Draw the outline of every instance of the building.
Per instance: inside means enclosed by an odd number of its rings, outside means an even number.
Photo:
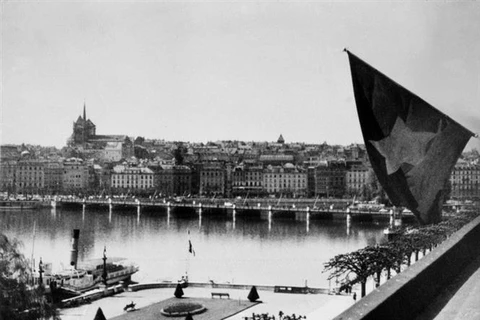
[[[328,161],[326,165],[322,165],[315,167],[315,195],[325,197],[342,197],[345,193],[345,188],[346,166],[345,161]]]
[[[16,145],[0,145],[0,163],[2,163],[5,161],[16,161],[20,159],[21,153],[21,147]]]
[[[200,170],[199,175],[199,195],[224,195],[226,182],[225,179],[225,167],[220,163],[211,162],[203,165]]]
[[[120,161],[123,157],[123,151],[122,142],[107,142],[105,147],[104,150],[104,160],[110,162],[116,162]]]
[[[15,192],[15,174],[17,165],[17,161],[0,161],[0,191],[4,192],[13,193]]]
[[[111,194],[111,174],[114,166],[109,163],[107,163],[103,165],[95,164],[93,165],[95,180],[94,185],[95,193],[100,195]]]
[[[134,156],[134,145],[131,139],[125,135],[97,135],[95,124],[89,119],[87,119],[86,112],[86,106],[84,103],[83,116],[79,116],[77,120],[73,124],[73,132],[69,144],[82,150],[87,154],[103,154],[103,159],[99,159],[97,160],[110,161],[118,161],[121,159],[125,159]]]
[[[37,194],[41,192],[45,186],[44,181],[44,163],[43,161],[27,159],[23,159],[17,162],[15,174],[15,188],[17,193],[33,193]]]
[[[450,196],[452,199],[463,200],[480,200],[480,165],[476,164],[472,164],[467,162],[463,160],[459,160],[455,166],[450,177],[450,181],[451,189]]]
[[[149,167],[154,174],[154,188],[157,193],[162,196],[172,196],[174,193],[174,174],[173,165],[161,164],[163,165],[158,165]]]
[[[174,195],[178,195],[178,196],[182,195],[186,196],[192,194],[192,173],[191,169],[187,166],[181,165],[177,165],[173,167],[173,191]]]
[[[89,189],[91,180],[93,180],[93,175],[90,174],[89,166],[81,159],[77,158],[69,158],[64,161],[63,166],[63,191],[67,193],[74,193],[85,192]]]
[[[94,123],[89,119],[87,119],[86,112],[86,106],[84,103],[83,113],[83,117],[79,116],[77,120],[73,124],[73,129],[72,142],[76,145],[84,145],[92,138],[96,135],[96,127]]]
[[[152,170],[148,168],[144,167],[128,167],[124,165],[118,165],[113,168],[111,175],[111,186],[112,190],[122,192],[128,192],[134,194],[149,192],[152,192],[154,188],[154,174]]]
[[[274,166],[282,166],[288,163],[293,163],[295,159],[293,155],[281,154],[262,154],[259,158],[259,162],[260,162],[265,166],[271,165]]]
[[[232,172],[232,196],[260,196],[264,194],[263,179],[263,168],[260,166],[251,166],[241,165],[234,168]]]
[[[265,169],[263,173],[263,184],[265,191],[269,194],[281,195],[289,197],[304,196],[307,194],[307,172],[304,170],[296,167],[292,164],[287,164],[281,167],[279,166],[276,167],[270,166]]]
[[[315,196],[316,186],[316,181],[315,177],[316,171],[316,167],[314,166],[309,166],[307,169],[307,196],[309,197],[313,197]]]
[[[351,195],[359,195],[366,192],[365,188],[367,188],[368,181],[370,180],[370,176],[374,172],[366,166],[361,164],[355,164],[346,169],[345,176],[345,190],[346,194]]]
[[[57,194],[62,192],[63,188],[63,176],[64,172],[63,163],[61,162],[50,161],[45,163],[44,170],[44,182],[45,192],[48,194]]]
[[[163,196],[186,196],[192,194],[192,171],[190,167],[182,165],[169,165],[164,164],[160,165],[152,166],[149,168],[154,172],[155,182],[154,187],[157,193]]]

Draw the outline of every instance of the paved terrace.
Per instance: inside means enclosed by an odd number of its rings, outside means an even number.
[[[232,314],[225,316],[206,312],[201,318],[197,315],[193,318],[200,320],[204,319],[215,320],[225,319],[232,320],[243,320],[247,317],[251,317],[252,313],[267,313],[275,315],[277,320],[280,309],[285,314],[305,315],[309,319],[316,320],[331,319],[354,303],[352,296],[342,295],[314,294],[295,294],[275,293],[271,291],[258,290],[261,303],[252,305],[245,300],[250,290],[234,289],[222,289],[221,292],[228,292],[230,296],[230,303],[239,304],[240,308],[228,307]],[[103,298],[75,308],[62,309],[60,315],[62,320],[93,320],[99,306],[108,320],[114,318],[120,320],[126,316],[135,315],[138,311],[126,313],[123,309],[126,305],[133,301],[139,310],[149,308],[173,297],[174,287],[164,289],[150,289],[133,292],[125,292],[109,297]],[[209,299],[212,303],[220,304],[227,299],[211,298],[211,292],[216,292],[220,289],[202,288],[188,288],[184,289],[184,298],[195,299]],[[216,310],[219,308],[211,308]]]

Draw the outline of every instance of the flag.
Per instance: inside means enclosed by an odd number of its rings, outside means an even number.
[[[193,248],[192,244],[190,240],[188,240],[189,244],[189,253],[193,254],[193,256],[195,256],[195,252]]]
[[[405,207],[411,210],[422,224],[428,224],[440,221],[444,187],[458,158],[469,139],[474,134],[417,96],[393,81],[351,53],[347,51],[350,64],[357,111],[366,148],[373,170],[393,205]]]

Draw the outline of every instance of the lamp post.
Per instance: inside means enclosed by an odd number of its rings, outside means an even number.
[[[102,276],[103,282],[105,286],[106,288],[107,286],[107,276],[108,276],[106,264],[107,257],[106,254],[106,246],[104,247],[103,260],[103,271]]]
[[[39,275],[39,286],[43,287],[43,272],[44,274],[43,265],[42,258],[40,258],[39,265],[39,271],[38,269]]]

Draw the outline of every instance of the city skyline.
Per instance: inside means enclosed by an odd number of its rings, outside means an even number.
[[[1,144],[25,143],[61,147],[72,133],[73,122],[82,114],[85,102],[88,116],[97,126],[97,134],[119,134],[171,141],[203,142],[220,140],[275,141],[281,133],[287,142],[342,144],[363,143],[357,116],[347,55],[341,51],[345,47],[394,80],[474,132],[480,132],[480,43],[480,4],[473,2],[446,3],[442,2],[339,2],[234,2],[225,3],[189,2],[145,2],[137,3],[115,2],[41,2],[2,3],[2,81]],[[467,148],[480,148],[479,139],[472,138]]]

